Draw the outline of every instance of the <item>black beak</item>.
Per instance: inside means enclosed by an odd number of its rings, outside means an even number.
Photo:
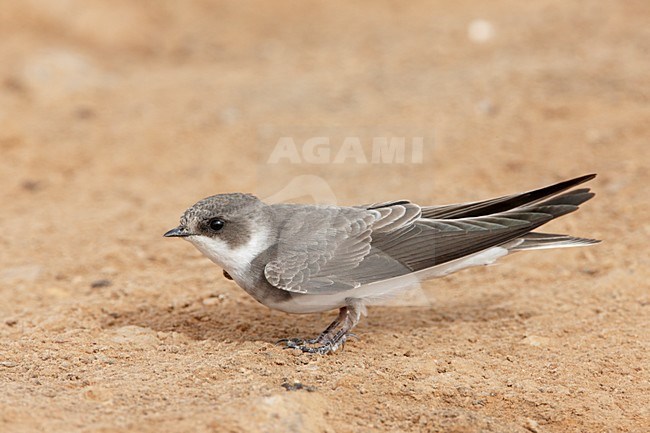
[[[166,232],[163,237],[186,237],[191,235],[185,227],[181,226],[180,226]]]

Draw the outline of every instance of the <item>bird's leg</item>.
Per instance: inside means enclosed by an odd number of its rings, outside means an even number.
[[[344,321],[347,315],[347,307],[342,307],[339,311],[337,318],[317,337],[313,339],[307,340],[307,343],[312,344],[318,344],[331,339],[332,335],[337,327]]]
[[[275,344],[286,343],[287,348],[291,348],[300,346],[306,344],[318,344],[326,340],[331,338],[331,334],[333,334],[335,330],[345,318],[347,314],[347,307],[343,307],[339,309],[339,314],[337,317],[318,337],[309,339],[295,338],[289,338],[281,339]]]
[[[344,344],[350,334],[350,330],[359,322],[361,314],[365,312],[365,308],[359,299],[348,299],[346,307],[342,307],[337,318],[316,338],[307,340],[295,339],[287,339],[278,341],[286,343],[286,348],[294,348],[302,350],[303,352],[324,354],[335,351]]]

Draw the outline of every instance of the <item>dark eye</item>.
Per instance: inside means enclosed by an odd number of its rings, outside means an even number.
[[[219,218],[213,218],[208,221],[208,225],[210,229],[216,232],[221,230],[225,224],[223,220]]]

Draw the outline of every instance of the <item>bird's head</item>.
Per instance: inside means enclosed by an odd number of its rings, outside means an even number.
[[[186,210],[180,220],[180,225],[165,233],[164,237],[180,237],[194,244],[196,248],[213,261],[228,270],[232,269],[233,261],[252,261],[251,254],[259,252],[259,245],[267,242],[264,238],[268,232],[269,221],[266,212],[266,205],[253,195],[238,193],[230,193],[211,196],[201,200]]]

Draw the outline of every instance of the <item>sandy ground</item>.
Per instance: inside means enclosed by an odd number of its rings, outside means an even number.
[[[650,233],[650,5],[647,1],[514,1],[355,2],[271,2],[29,0],[0,6],[0,199],[0,432],[226,431],[357,432],[650,432],[648,240]],[[334,315],[292,316],[259,306],[187,243],[160,237],[194,201],[217,192],[302,193],[348,205],[403,197],[426,204],[480,199],[527,189],[590,172],[600,173],[592,185],[599,195],[576,214],[552,223],[547,230],[605,239],[598,247],[518,254],[493,267],[474,269],[424,284],[424,299],[401,307],[375,307],[357,329],[358,337],[332,356],[313,356],[273,346],[277,338],[316,335]],[[370,164],[357,159],[336,163],[268,163],[279,138],[331,137],[333,155],[344,137],[380,137],[425,137],[421,162]]]

